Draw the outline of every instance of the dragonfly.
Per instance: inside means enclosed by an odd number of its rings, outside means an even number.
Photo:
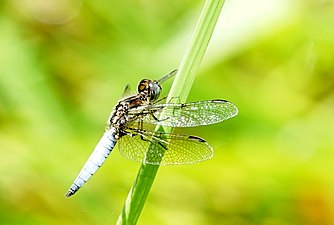
[[[120,154],[129,159],[141,162],[145,164],[158,165],[192,164],[201,162],[209,159],[213,157],[213,148],[203,139],[196,136],[177,133],[167,132],[155,129],[158,125],[172,128],[181,127],[193,127],[218,123],[238,115],[238,108],[233,104],[226,100],[211,100],[183,103],[172,101],[165,102],[165,98],[159,98],[162,90],[160,84],[176,74],[178,70],[174,70],[158,80],[143,79],[139,82],[136,93],[120,100],[113,109],[107,122],[107,127],[105,132],[67,192],[65,197],[71,196],[79,190],[103,164],[118,141]]]

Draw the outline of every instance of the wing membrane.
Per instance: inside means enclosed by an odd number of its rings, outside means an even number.
[[[203,101],[187,103],[170,103],[150,105],[146,106],[145,108],[139,109],[145,116],[141,118],[143,122],[173,127],[192,127],[217,123],[235,116],[238,114],[238,110],[236,106],[228,101],[222,100],[211,100],[207,101]]]
[[[209,159],[213,156],[213,151],[211,146],[204,140],[198,137],[185,135],[168,133],[152,132],[139,130],[133,131],[132,135],[124,135],[119,141],[119,145],[120,153],[125,157],[132,160],[154,165],[162,165],[185,164],[191,164],[200,162]],[[149,146],[151,148],[146,152]]]

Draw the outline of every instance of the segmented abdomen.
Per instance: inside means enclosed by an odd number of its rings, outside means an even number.
[[[95,148],[93,152],[88,159],[71,186],[65,196],[68,197],[72,195],[78,191],[90,178],[98,169],[104,162],[109,155],[116,143],[114,130],[110,129],[108,129],[104,134]]]

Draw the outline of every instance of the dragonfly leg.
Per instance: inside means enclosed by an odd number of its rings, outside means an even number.
[[[167,150],[167,147],[162,144],[162,140],[158,140],[160,139],[154,136],[152,136],[152,140],[149,139],[143,134],[145,131],[141,129],[129,128],[131,130],[136,132],[129,132],[123,131],[127,134],[132,137],[138,135],[140,135],[141,140],[151,142],[152,144],[156,144],[157,143],[166,150]],[[152,141],[155,140],[154,142]]]
[[[154,104],[161,102],[167,99],[166,95],[165,97],[163,97],[155,101],[154,100]]]
[[[171,117],[167,117],[163,119],[159,119],[155,116],[153,112],[151,113],[150,113],[154,120],[157,120],[155,121],[161,122],[170,118]]]
[[[180,97],[173,97],[167,102],[170,103],[181,103]]]
[[[120,137],[127,135],[131,137],[138,135],[137,134],[124,130],[120,130]]]
[[[122,132],[124,132],[124,135],[129,135],[127,136],[133,137],[137,135],[139,135],[141,139],[141,140],[146,141],[151,141],[143,136],[146,136],[139,132],[144,130],[140,129],[134,128],[127,128],[130,130],[135,132],[131,132],[123,130]],[[142,125],[139,121],[139,126],[143,126]]]
[[[163,146],[163,143],[167,145],[167,142],[161,139],[160,139],[157,137],[153,135],[152,138],[152,140],[145,140],[143,136],[145,135],[141,135],[141,139],[145,141],[150,141],[152,143],[157,143],[166,150],[167,150],[167,148],[164,144]],[[155,140],[155,142],[152,141]]]
[[[152,109],[148,108],[147,111],[142,110],[141,113],[143,116],[147,115],[151,115],[153,119],[157,121],[158,122],[159,122],[169,119],[169,117],[162,119],[157,118],[155,114],[153,114],[159,110],[155,109]],[[138,122],[138,125],[141,125],[142,121],[140,119]],[[141,127],[142,129],[142,126],[138,126]]]

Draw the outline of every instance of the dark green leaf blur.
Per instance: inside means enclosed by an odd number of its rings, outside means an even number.
[[[64,0],[2,0],[0,4],[0,224],[45,225],[73,225],[115,224],[140,165],[124,158],[118,153],[117,146],[101,168],[77,194],[67,199],[64,195],[103,133],[109,113],[122,95],[124,88],[128,83],[134,91],[138,81],[144,78],[156,79],[178,67],[205,1],[151,0],[122,1]],[[226,1],[222,14],[188,99],[194,101],[213,99],[226,99],[238,106],[240,115],[223,123],[177,131],[202,137],[214,147],[215,155],[211,160],[195,165],[161,167],[138,224],[181,225],[334,225],[334,0],[287,0]],[[163,85],[165,96],[168,92],[171,80]]]

